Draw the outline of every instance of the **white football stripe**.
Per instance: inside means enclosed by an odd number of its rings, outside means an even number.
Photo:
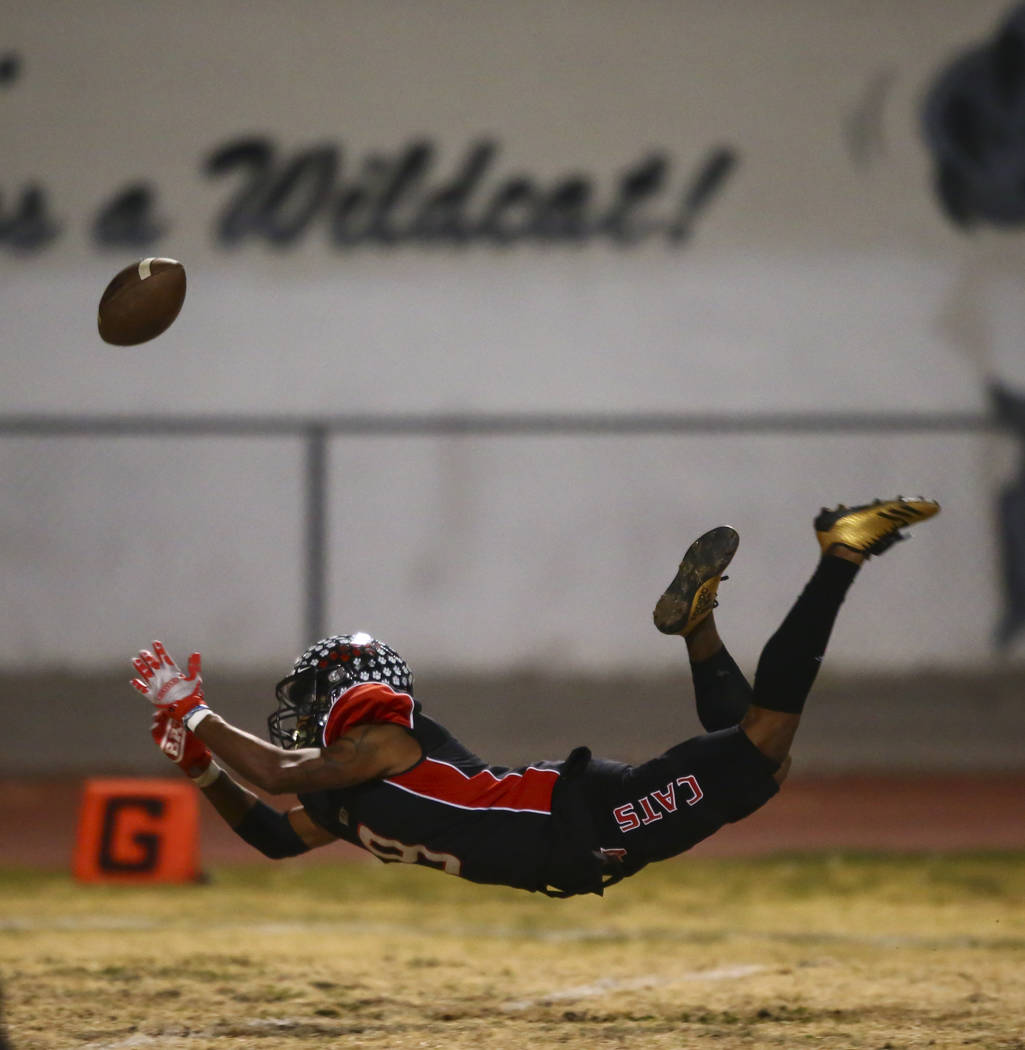
[[[165,262],[171,264],[177,264],[177,260],[160,257],[150,257],[140,261],[138,265],[138,272],[141,279],[144,280],[151,276],[152,268],[152,264],[156,262]]]

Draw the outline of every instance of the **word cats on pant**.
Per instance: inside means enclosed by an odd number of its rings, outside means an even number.
[[[657,789],[633,803],[627,803],[614,809],[613,813],[620,830],[625,833],[662,819],[664,813],[673,813],[677,811],[681,798],[676,788],[684,788],[688,795],[681,797],[685,805],[694,806],[703,796],[703,792],[696,778],[690,774],[669,782],[664,789]]]

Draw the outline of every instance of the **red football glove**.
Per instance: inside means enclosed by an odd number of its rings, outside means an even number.
[[[153,641],[153,653],[147,650],[140,651],[139,656],[132,660],[132,665],[141,677],[131,680],[131,685],[154,705],[167,710],[173,718],[183,721],[190,712],[199,707],[207,707],[203,696],[200,657],[198,652],[193,652],[189,659],[187,675],[179,669],[160,641]]]
[[[186,730],[180,721],[171,717],[166,709],[156,709],[151,727],[151,734],[158,747],[169,758],[189,777],[195,779],[208,769],[212,761],[211,752],[203,742]]]

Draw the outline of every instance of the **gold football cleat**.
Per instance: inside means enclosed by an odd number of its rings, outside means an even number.
[[[872,503],[849,508],[841,504],[834,511],[824,507],[813,523],[822,550],[826,551],[835,543],[869,556],[880,554],[896,542],[906,538],[900,530],[926,520],[939,512],[941,506],[935,501],[919,497],[907,499],[900,496],[891,500],[876,500]]]
[[[722,575],[739,546],[739,534],[729,526],[720,526],[704,534],[692,543],[681,562],[676,576],[659,599],[652,614],[655,625],[661,633],[688,635],[707,617],[717,604],[716,596],[720,580],[727,578]]]

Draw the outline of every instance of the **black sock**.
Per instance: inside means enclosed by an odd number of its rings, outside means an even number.
[[[691,661],[691,667],[698,718],[708,733],[738,725],[751,703],[753,690],[725,647],[710,658],[696,663]]]
[[[755,678],[753,704],[772,710],[797,714],[801,713],[818,671],[839,609],[859,569],[857,564],[838,557],[823,557],[810,580],[779,628],[766,644],[760,657]]]

